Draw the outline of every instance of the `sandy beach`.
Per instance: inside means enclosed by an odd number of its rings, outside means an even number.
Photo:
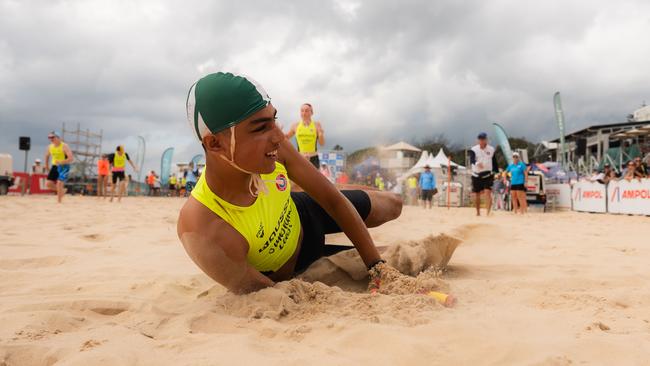
[[[533,213],[521,218],[502,211],[490,217],[475,217],[472,209],[422,209],[406,206],[400,219],[370,231],[377,244],[391,245],[408,240],[417,241],[443,233],[462,240],[439,279],[440,288],[457,296],[458,304],[447,309],[424,295],[375,295],[295,280],[246,296],[234,296],[205,276],[188,258],[176,236],[176,219],[184,199],[127,197],[120,205],[91,197],[66,197],[64,205],[57,205],[53,197],[1,197],[0,202],[0,324],[0,366],[55,365],[314,365],[443,365],[464,364],[573,365],[578,364],[647,365],[650,353],[650,217],[585,214],[571,212]],[[343,235],[330,236],[329,243],[347,243]]]

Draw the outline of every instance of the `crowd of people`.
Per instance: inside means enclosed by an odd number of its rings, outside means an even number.
[[[606,184],[613,180],[624,179],[631,182],[634,178],[640,180],[644,178],[650,178],[648,171],[648,164],[639,157],[637,157],[625,163],[618,173],[612,168],[610,164],[605,164],[602,170],[596,170],[589,180],[593,182],[598,182],[602,184]]]

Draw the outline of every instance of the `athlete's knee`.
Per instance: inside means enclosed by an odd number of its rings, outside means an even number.
[[[368,193],[371,203],[371,209],[369,214],[365,221],[368,227],[374,227],[395,219],[400,216],[403,206],[403,202],[400,196],[396,194],[388,192],[383,192],[371,191],[366,193]]]

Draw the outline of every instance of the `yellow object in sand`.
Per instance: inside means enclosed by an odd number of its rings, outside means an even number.
[[[446,307],[451,307],[456,304],[456,299],[454,296],[445,294],[440,292],[432,291],[431,291],[427,293],[427,295],[435,299],[441,304]]]

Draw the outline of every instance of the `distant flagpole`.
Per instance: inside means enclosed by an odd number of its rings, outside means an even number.
[[[560,156],[560,161],[562,168],[566,171],[565,146],[565,129],[564,116],[562,107],[561,103],[560,92],[556,92],[554,95],[554,102],[555,114],[559,129],[560,133],[560,144],[559,148]]]
[[[512,164],[513,160],[511,148],[509,144],[508,138],[506,133],[502,126],[497,123],[493,123],[495,131],[496,139],[504,154],[508,164]]]

